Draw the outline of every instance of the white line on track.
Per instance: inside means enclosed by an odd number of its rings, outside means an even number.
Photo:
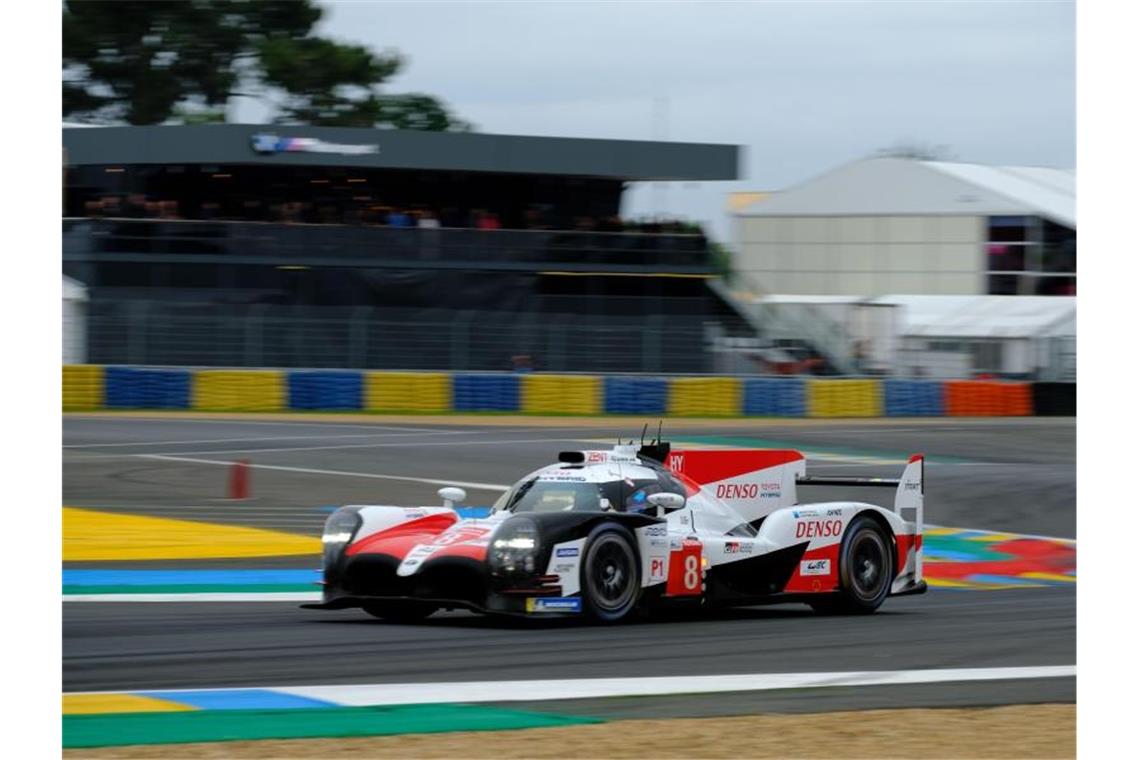
[[[242,454],[290,452],[327,450],[375,448],[401,448],[443,446],[499,445],[517,443],[581,442],[576,438],[533,438],[529,439],[508,439],[463,441],[459,442],[451,440],[443,441],[406,441],[394,442],[294,447],[218,449],[194,451],[186,451],[168,452],[172,454]]]
[[[398,447],[405,448],[455,445],[456,446],[499,445],[517,443],[579,443],[584,442],[579,438],[540,438],[538,439],[509,439],[458,441],[407,441],[363,444],[346,444],[314,446],[259,448],[217,449],[159,452],[146,454],[136,453],[108,454],[88,454],[82,451],[68,450],[65,454],[82,454],[81,461],[138,457],[149,457],[206,454],[237,454],[282,453],[327,450],[384,448]]]
[[[1038,679],[1070,678],[1076,676],[1076,665],[1052,666],[804,673],[788,673],[620,678],[353,685],[333,685],[278,687],[261,687],[275,692],[330,702],[337,705],[357,707],[441,703],[474,703],[672,695],[800,689]],[[148,695],[160,698],[165,694],[176,696],[179,690],[148,690]],[[208,689],[213,692],[227,692],[235,689]],[[91,694],[116,692],[76,692]]]
[[[146,446],[252,442],[291,440],[332,439],[383,438],[435,435],[462,435],[471,433],[461,430],[423,430],[412,432],[401,432],[338,434],[333,433],[314,435],[271,436],[257,437],[238,437],[207,439],[126,442],[81,444],[64,444],[63,449],[79,449]]]
[[[252,463],[248,466],[255,469],[348,477],[358,477],[430,484],[455,486],[480,490],[500,492],[508,490],[509,485],[442,479],[422,478],[407,476],[322,469]],[[213,460],[161,454],[138,454],[133,456],[139,458],[210,465],[232,466],[233,462],[226,460]]]
[[[376,430],[390,430],[416,432],[426,432],[439,429],[440,426],[432,427],[418,427],[377,424],[360,424],[325,421],[247,420],[241,420],[214,418],[170,417],[122,417],[98,415],[94,416],[68,415],[64,417],[65,422],[86,422],[90,421],[101,422],[148,422],[166,424],[202,423],[220,425],[296,427],[349,428]]]

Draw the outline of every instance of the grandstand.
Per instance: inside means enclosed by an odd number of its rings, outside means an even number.
[[[707,371],[706,334],[746,330],[746,324],[709,282],[718,272],[703,233],[696,227],[658,221],[636,225],[619,217],[622,193],[629,182],[730,180],[739,177],[737,146],[356,129],[234,125],[82,128],[65,126],[64,273],[87,287],[88,361],[104,363],[397,368]]]

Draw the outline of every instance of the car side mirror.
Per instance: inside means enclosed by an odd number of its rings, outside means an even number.
[[[464,501],[467,495],[464,489],[457,487],[443,487],[436,492],[443,501],[443,506],[447,508],[452,508],[457,503]]]
[[[668,492],[660,492],[649,495],[646,500],[657,508],[658,517],[667,512],[682,508],[686,502],[685,497],[679,494]]]

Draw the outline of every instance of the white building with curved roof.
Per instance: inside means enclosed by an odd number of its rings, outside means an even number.
[[[996,166],[884,157],[856,161],[735,210],[734,266],[745,288],[757,293],[776,294],[874,296],[892,294],[969,295],[1074,295],[1076,291],[1076,207],[1075,171],[1037,167]]]

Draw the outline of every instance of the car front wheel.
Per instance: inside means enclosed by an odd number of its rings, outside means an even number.
[[[587,541],[581,569],[581,591],[585,613],[598,622],[613,623],[626,619],[636,607],[640,590],[640,565],[632,536],[621,526],[610,523],[604,523],[592,531]]]

